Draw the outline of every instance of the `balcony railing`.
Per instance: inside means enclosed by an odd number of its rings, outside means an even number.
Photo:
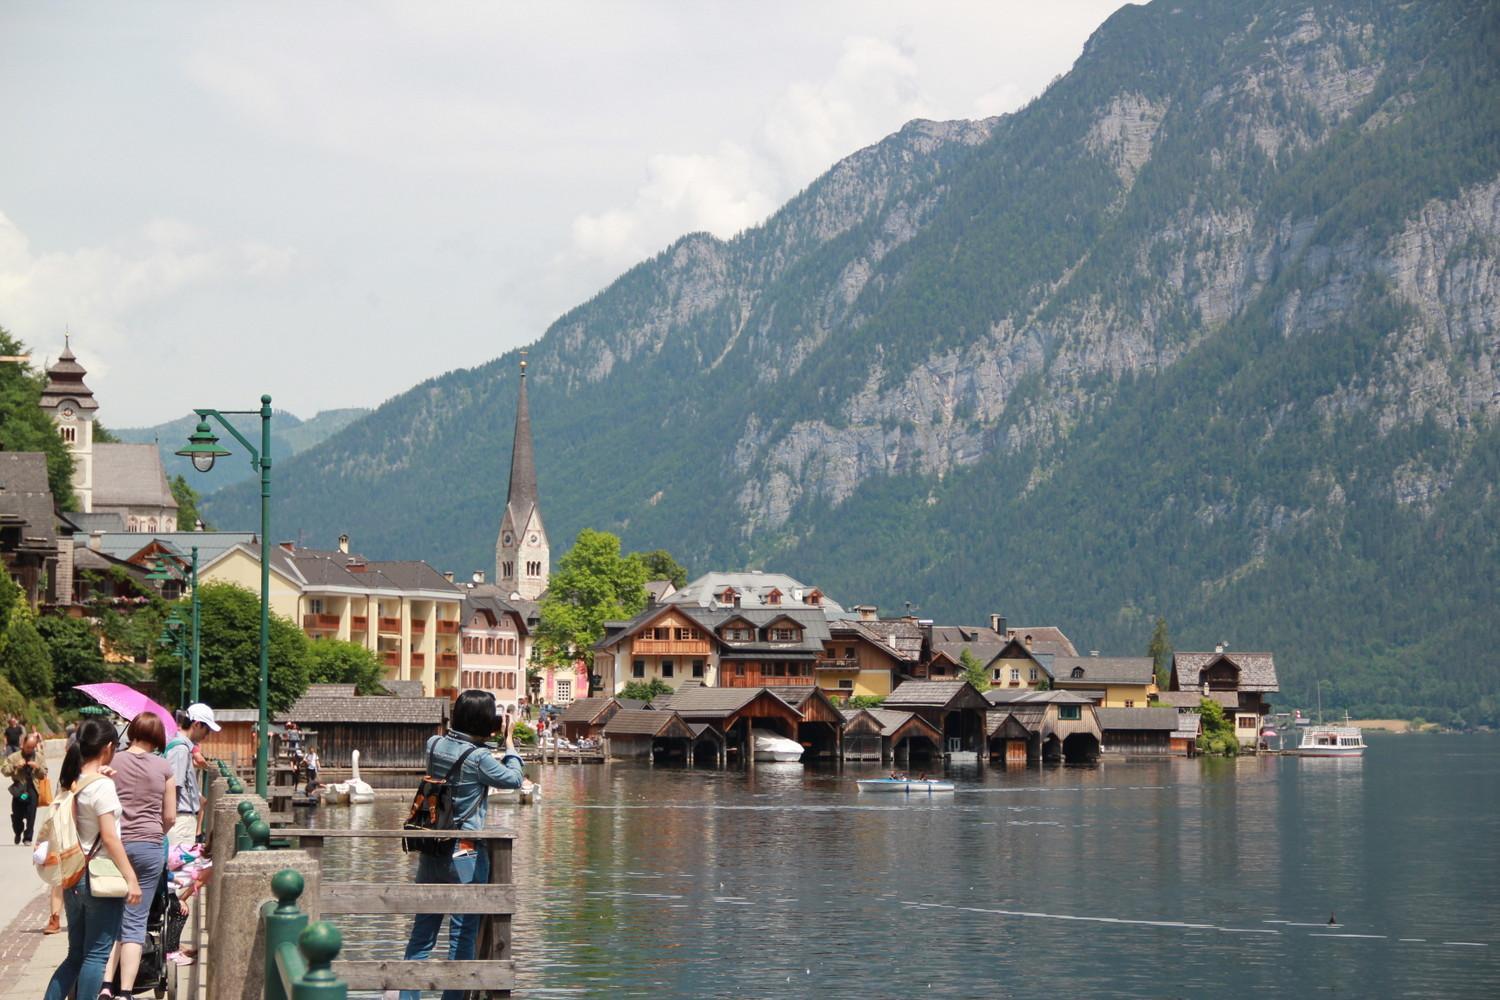
[[[382,653],[382,661],[385,666],[392,667],[399,667],[401,664],[401,656],[399,651],[387,651]]]
[[[439,668],[456,668],[459,663],[459,658],[457,653],[445,652],[439,652],[436,659],[436,663]]]
[[[363,633],[368,631],[369,620],[368,616],[361,615],[357,616],[351,616],[351,632]]]
[[[439,619],[436,624],[438,634],[443,635],[457,635],[460,630],[460,623],[456,620]]]
[[[412,652],[410,655],[410,660],[411,666],[415,668],[425,666],[425,654],[417,652]]]
[[[378,618],[378,628],[381,633],[395,634],[398,635],[401,633],[401,619],[398,617],[385,617],[383,616]]]
[[[815,667],[819,670],[843,671],[860,670],[860,664],[858,658],[825,658],[817,661]]]
[[[424,633],[426,628],[426,622],[422,619],[413,618],[411,621],[411,630],[414,635]]]
[[[632,654],[637,655],[690,655],[707,656],[710,651],[708,640],[676,640],[636,639],[632,644]]]
[[[340,616],[336,615],[308,613],[303,616],[304,631],[337,631],[340,624]]]
[[[439,687],[435,689],[435,697],[447,700],[456,698],[458,694],[457,688],[453,687]]]

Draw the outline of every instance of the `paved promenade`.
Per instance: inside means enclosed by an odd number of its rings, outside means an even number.
[[[66,933],[47,936],[41,933],[49,913],[47,888],[37,876],[32,864],[30,845],[13,846],[7,810],[0,839],[0,898],[5,903],[0,918],[7,926],[0,938],[0,1000],[37,1000],[42,997],[52,972],[65,956],[67,950]],[[55,785],[65,745],[62,740],[50,740],[46,746],[46,757],[50,774]],[[45,818],[47,810],[41,809],[36,822],[39,828]]]

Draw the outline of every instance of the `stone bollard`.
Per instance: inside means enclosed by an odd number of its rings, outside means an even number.
[[[241,820],[238,808],[241,802],[249,803],[258,810],[265,810],[265,801],[252,794],[235,794],[227,792],[216,799],[213,813],[205,817],[209,834],[208,841],[214,865],[214,876],[210,881],[207,897],[207,925],[211,930],[217,926],[216,918],[222,893],[216,890],[217,877],[222,865],[233,859],[236,853],[236,828]]]
[[[305,887],[300,901],[311,920],[319,915],[320,873],[318,862],[302,850],[280,851],[252,851],[241,853],[222,865],[215,863],[214,882],[216,904],[210,931],[209,956],[206,964],[208,1000],[260,1000],[265,992],[265,935],[261,915],[262,906],[273,898],[272,877],[286,868],[301,873]]]

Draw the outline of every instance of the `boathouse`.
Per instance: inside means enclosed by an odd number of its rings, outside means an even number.
[[[283,724],[294,721],[304,729],[316,729],[318,750],[325,769],[350,767],[352,750],[360,750],[362,769],[425,768],[425,746],[429,737],[442,732],[447,720],[450,703],[446,699],[384,696],[358,696],[351,693],[327,694],[328,686],[314,685],[290,709],[277,715],[275,721]]]
[[[825,690],[818,686],[799,686],[795,687],[771,687],[767,689],[797,710],[801,717],[794,739],[805,747],[804,759],[811,757],[840,757],[844,726],[844,717]]]
[[[570,740],[592,739],[597,740],[603,737],[606,724],[623,707],[618,699],[611,697],[590,697],[575,700],[564,710],[559,720],[564,736]]]
[[[880,709],[854,709],[844,711],[844,757],[848,760],[868,760],[881,761],[932,757],[942,753],[942,734],[935,726],[911,712]]]
[[[622,758],[659,759],[677,758],[686,761],[697,738],[688,724],[674,711],[634,709],[622,709],[615,712],[601,730],[609,756]]]
[[[902,682],[883,704],[883,709],[912,712],[941,732],[943,753],[969,752],[978,753],[986,740],[986,715],[990,707],[984,696],[972,685],[962,680],[928,681],[909,680]]]
[[[1101,735],[1101,752],[1109,754],[1136,756],[1160,756],[1172,753],[1171,739],[1179,724],[1178,710],[1174,707],[1117,708],[1097,707],[1095,711]]]
[[[1017,730],[1007,725],[1003,716],[997,717],[999,712],[1006,713],[1027,732],[1027,760],[1060,761],[1079,763],[1096,760],[1100,754],[1101,733],[1094,703],[1090,697],[1070,691],[1032,691],[1009,689],[995,689],[983,694],[994,713],[987,720],[990,757],[1006,759],[1011,752],[1009,744]]]
[[[798,710],[767,688],[728,688],[684,687],[671,697],[669,708],[689,723],[708,723],[725,736],[726,750],[740,753],[743,762],[746,749],[753,749],[750,729],[763,729],[795,740],[802,718]]]

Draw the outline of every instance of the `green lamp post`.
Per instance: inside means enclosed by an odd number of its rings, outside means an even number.
[[[268,793],[269,747],[269,604],[271,457],[271,395],[262,395],[260,409],[251,411],[222,411],[210,408],[194,409],[200,419],[186,446],[174,454],[188,458],[199,472],[209,472],[218,458],[228,456],[232,453],[222,448],[209,423],[210,418],[216,421],[248,451],[252,469],[260,473],[261,487],[260,575],[261,579],[261,602],[257,752],[256,757],[256,793],[263,797]],[[259,450],[227,419],[225,415],[259,415],[261,424],[261,442]]]
[[[145,575],[148,580],[161,581],[176,579],[185,580],[190,587],[191,635],[189,646],[192,658],[190,691],[186,700],[191,703],[200,702],[201,658],[201,610],[198,586],[199,547],[192,545],[189,560],[184,560],[179,554],[167,552],[159,553],[152,565],[152,570]]]

